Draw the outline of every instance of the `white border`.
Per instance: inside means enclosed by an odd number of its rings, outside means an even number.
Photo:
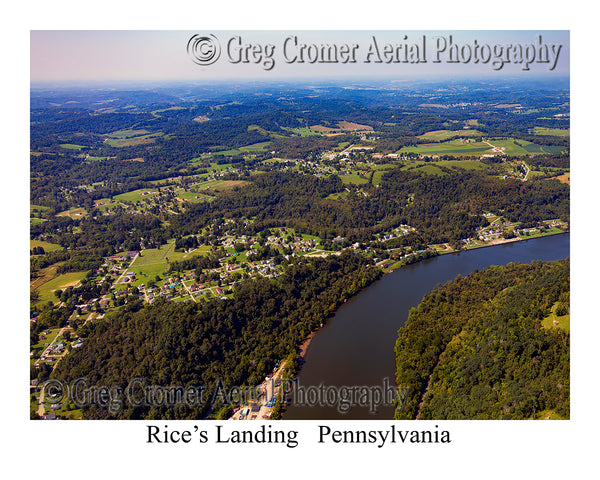
[[[4,435],[10,446],[5,451],[6,470],[12,467],[26,478],[44,475],[75,475],[90,478],[123,477],[128,474],[146,478],[176,478],[181,474],[199,477],[214,475],[232,479],[240,475],[299,478],[310,475],[358,478],[383,475],[464,478],[524,478],[527,474],[542,478],[568,478],[576,471],[598,471],[592,464],[596,452],[597,398],[595,340],[599,338],[596,301],[597,265],[595,241],[598,172],[595,74],[597,43],[592,11],[576,9],[576,5],[550,2],[545,4],[511,1],[489,4],[482,2],[369,2],[223,2],[134,2],[108,1],[87,3],[71,1],[29,2],[15,6],[19,13],[4,12],[9,28],[2,33],[5,53],[3,81],[4,102],[3,125],[5,151],[2,196],[5,222],[2,251],[19,251],[7,262],[2,280],[5,332],[2,351]],[[282,428],[299,428],[304,441],[296,449],[244,447],[240,448],[211,447],[207,445],[145,445],[145,422],[30,422],[24,396],[27,331],[22,312],[26,311],[28,276],[22,267],[27,264],[24,248],[27,233],[28,175],[29,29],[105,29],[366,29],[547,29],[571,29],[572,89],[572,341],[572,420],[563,422],[434,422],[440,426],[449,424],[453,440],[452,445],[396,445],[379,449],[370,445],[318,445],[314,440],[317,422],[286,422]],[[377,422],[358,422],[359,428],[374,428]],[[356,422],[335,422],[335,426],[356,426]],[[166,422],[174,428],[180,422]]]

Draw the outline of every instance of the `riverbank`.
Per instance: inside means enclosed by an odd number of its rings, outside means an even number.
[[[310,333],[300,345],[299,347],[298,354],[300,358],[300,361],[303,362],[307,353],[309,347],[312,341],[312,340],[319,330],[318,328]]]
[[[558,232],[550,232],[524,237],[515,237],[507,239],[501,238],[491,240],[484,244],[473,244],[465,246],[465,248],[457,249],[452,249],[448,244],[444,250],[436,250],[436,256],[444,255],[486,248],[515,242],[531,240],[539,238],[570,233],[570,229]],[[394,263],[388,267],[382,269],[385,274],[392,272],[408,265],[412,265],[426,259],[421,259],[409,264],[404,263],[402,260]]]

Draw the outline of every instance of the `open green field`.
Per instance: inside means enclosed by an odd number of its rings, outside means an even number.
[[[211,200],[213,197],[208,195],[191,191],[185,191],[182,189],[178,189],[176,192],[177,198],[178,198],[187,202],[194,203],[198,203]]]
[[[74,219],[80,218],[84,216],[88,213],[84,208],[80,207],[81,208],[73,208],[69,210],[58,213],[56,216],[68,216]]]
[[[558,305],[558,301],[551,309],[551,314],[542,320],[542,325],[545,329],[558,328],[563,330],[570,333],[570,313],[565,314],[567,315],[557,316],[555,312]]]
[[[487,142],[474,142],[468,143],[457,139],[442,143],[430,143],[407,147],[403,147],[398,153],[415,153],[423,155],[472,155],[492,154],[499,153],[494,151],[490,144],[497,148],[501,149],[502,153],[508,155],[526,155],[538,153],[560,153],[566,147],[554,146],[544,146],[521,140],[510,139],[492,139]]]
[[[238,180],[214,180],[200,183],[195,186],[198,190],[206,192],[226,192],[232,190],[237,187],[241,187],[245,185],[250,182]]]
[[[55,303],[58,301],[53,292],[58,289],[63,289],[69,286],[74,286],[87,275],[87,271],[83,271],[81,272],[70,272],[59,275],[49,280],[37,287],[40,294],[40,298],[36,304],[43,304],[49,301]]]
[[[44,248],[45,252],[50,252],[64,248],[60,246],[60,245],[44,241],[38,240],[30,240],[30,249],[33,249],[35,247],[40,247]]]
[[[65,149],[74,150],[78,150],[78,151],[84,148],[84,146],[73,144],[66,143],[64,144],[60,144],[59,146]]]
[[[456,168],[460,168],[466,170],[483,170],[489,168],[487,165],[477,160],[440,160],[438,161],[425,162],[423,161],[409,161],[402,167],[402,170],[420,171],[427,174],[440,175],[444,175],[447,173],[437,167]]]
[[[117,201],[129,202],[132,203],[157,196],[158,192],[152,189],[139,189],[132,191],[117,195],[113,198]]]
[[[555,129],[543,127],[534,127],[533,132],[536,135],[544,135],[557,136],[566,137],[570,136],[570,129]]]
[[[175,106],[171,107],[160,109],[155,110],[150,113],[154,116],[160,116],[159,113],[170,111],[174,111],[186,109],[185,107],[181,106]]]
[[[107,134],[107,137],[114,139],[124,139],[148,134],[151,133],[147,130],[142,129],[138,130],[130,129],[123,129]]]
[[[267,148],[270,142],[262,142],[258,143],[240,147],[235,149],[231,149],[214,152],[214,155],[227,156],[231,156],[240,155],[244,153],[250,153],[254,152],[263,151]]]
[[[466,129],[464,130],[458,130],[454,131],[448,130],[443,130],[431,131],[419,136],[418,138],[427,140],[436,141],[442,141],[455,136],[480,136],[485,134],[477,130],[471,129]]]
[[[293,133],[299,135],[303,137],[319,135],[322,135],[322,132],[319,132],[311,129],[307,127],[298,128],[282,127],[285,130],[291,131]]]
[[[368,182],[367,178],[360,177],[358,173],[351,173],[353,174],[344,175],[340,175],[340,178],[344,184],[363,184],[368,183]]]
[[[137,136],[129,138],[108,138],[104,141],[109,145],[116,148],[120,148],[124,147],[142,145],[147,144],[154,143],[157,138],[163,135],[162,132],[152,133],[152,134]]]
[[[425,155],[442,155],[446,154],[459,155],[477,155],[487,153],[491,153],[492,147],[485,143],[481,142],[475,142],[467,143],[457,139],[442,143],[432,143],[416,145],[417,146],[403,147],[398,153],[415,153]]]
[[[158,249],[147,249],[143,250],[141,256],[138,256],[132,265],[126,270],[135,272],[137,281],[125,284],[119,284],[118,287],[136,286],[143,283],[145,284],[150,280],[154,280],[156,276],[164,277],[164,272],[170,268],[167,259],[171,262],[193,257],[199,255],[204,255],[210,247],[201,247],[188,254],[184,252],[176,252],[174,247],[175,245],[175,240],[170,240],[167,244],[163,245]]]

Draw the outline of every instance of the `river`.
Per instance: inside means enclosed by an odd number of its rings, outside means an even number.
[[[483,269],[491,265],[504,265],[510,262],[529,263],[534,260],[550,261],[565,258],[570,255],[570,233],[504,244],[435,257],[391,272],[361,292],[337,311],[317,333],[312,340],[298,378],[299,383],[302,387],[323,385],[328,386],[381,386],[387,377],[393,386],[395,375],[395,361],[394,348],[398,330],[407,320],[409,310],[419,304],[423,297],[437,285],[453,279],[458,275],[466,275],[477,269]],[[393,419],[393,407],[380,407],[375,415],[366,408],[353,407],[349,412],[340,413],[336,407],[320,406],[299,406],[291,404],[284,415],[283,419]]]

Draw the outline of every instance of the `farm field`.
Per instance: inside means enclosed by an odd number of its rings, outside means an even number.
[[[241,187],[245,185],[250,182],[239,180],[213,180],[197,184],[196,187],[202,190],[210,191],[215,192],[224,192],[232,190],[237,187]]]
[[[40,247],[44,248],[45,252],[50,252],[62,249],[60,245],[44,241],[38,240],[30,240],[30,249],[33,249],[35,247]]]
[[[268,146],[271,142],[262,142],[258,143],[240,147],[235,149],[231,149],[214,152],[213,155],[218,156],[216,155],[225,156],[231,156],[240,155],[243,153],[250,153],[260,151],[264,151]]]
[[[492,147],[486,143],[478,142],[467,143],[457,139],[442,143],[432,143],[416,145],[417,146],[403,147],[397,154],[408,153],[415,153],[425,155],[441,155],[445,154],[462,155],[477,155],[487,153],[492,153]]]
[[[566,137],[570,136],[570,129],[555,129],[543,127],[534,127],[533,132],[534,134],[539,135],[546,135]]]
[[[160,117],[159,113],[161,113],[169,111],[174,111],[183,110],[187,108],[180,106],[173,106],[168,108],[158,109],[151,112],[151,113],[153,116]]]
[[[144,135],[151,133],[147,130],[139,129],[141,130],[129,129],[123,129],[107,134],[107,137],[114,139],[124,139]]]
[[[84,146],[74,144],[70,144],[66,143],[64,144],[60,144],[60,147],[70,150],[80,150],[84,148]]]
[[[291,131],[292,132],[303,137],[322,135],[322,132],[317,131],[307,127],[295,128],[285,127],[281,127],[285,130]]]
[[[158,132],[150,134],[132,137],[120,138],[109,138],[105,139],[105,142],[112,147],[118,148],[132,146],[142,145],[147,144],[154,143],[157,138],[163,135],[162,132]]]
[[[178,189],[176,192],[177,198],[187,202],[193,203],[197,203],[211,200],[213,197],[204,194],[191,191],[185,191],[182,189]]]
[[[75,285],[86,276],[87,271],[83,271],[79,272],[70,272],[58,275],[40,284],[39,286],[33,287],[34,282],[32,282],[32,288],[37,288],[40,295],[39,299],[36,305],[43,304],[49,302],[55,303],[58,301],[53,292],[58,289],[62,289],[71,286]]]
[[[398,153],[415,153],[423,155],[477,155],[498,153],[491,145],[500,149],[507,155],[526,155],[538,153],[560,153],[564,147],[556,146],[544,146],[521,140],[510,139],[494,139],[481,142],[464,142],[458,139],[442,143],[430,143],[407,147],[403,147]]]
[[[57,216],[68,216],[73,219],[80,218],[88,213],[84,208],[80,207],[81,208],[73,208],[69,210],[58,213]]]
[[[134,203],[145,199],[154,197],[154,196],[158,195],[158,191],[151,189],[140,189],[113,196],[114,200],[118,201]]]
[[[567,173],[556,177],[553,177],[557,179],[562,183],[569,184],[570,186],[570,175],[571,174]]]
[[[447,139],[458,135],[463,136],[478,136],[485,135],[481,132],[473,129],[469,129],[467,130],[458,130],[454,131],[448,130],[443,130],[431,131],[419,136],[418,138],[435,141],[442,141]]]
[[[340,174],[340,178],[344,184],[363,184],[368,183],[368,182],[367,178],[360,177],[358,173],[351,173],[353,174],[341,175]]]
[[[157,275],[163,278],[164,274],[169,268],[169,262],[176,261],[195,256],[206,254],[208,248],[199,248],[188,254],[184,252],[175,252],[175,241],[171,240],[167,244],[163,245],[158,249],[147,249],[143,250],[141,256],[138,256],[132,265],[126,270],[135,272],[137,281],[124,284],[119,284],[118,287],[136,286],[143,283],[145,284],[150,280],[154,280]]]

